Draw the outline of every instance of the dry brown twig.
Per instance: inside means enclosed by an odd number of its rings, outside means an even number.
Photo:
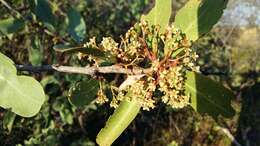
[[[96,66],[86,67],[76,67],[70,66],[52,65],[35,66],[29,65],[16,65],[17,70],[22,71],[35,72],[54,71],[69,73],[84,74],[92,76],[95,76],[96,73],[101,73],[105,74],[110,73],[125,74],[134,75],[147,74],[152,72],[152,69],[148,68],[147,69],[141,68],[136,68],[136,67],[129,69],[131,68],[125,68],[121,66],[117,65],[107,66],[100,67]]]

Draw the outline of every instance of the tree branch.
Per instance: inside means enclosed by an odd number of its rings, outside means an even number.
[[[102,74],[110,73],[129,74],[134,75],[151,73],[152,71],[152,69],[148,68],[149,69],[139,68],[132,68],[134,69],[123,68],[122,66],[116,65],[100,67],[93,66],[91,67],[75,67],[69,66],[51,65],[35,66],[29,65],[16,65],[17,70],[22,71],[35,72],[54,71],[70,73],[83,74],[93,76],[97,73],[104,73]]]
[[[46,72],[55,71],[68,73],[83,74],[93,76],[97,73],[101,73],[105,74],[110,73],[124,74],[135,75],[139,75],[143,74],[152,73],[152,69],[150,68],[145,69],[143,68],[132,68],[132,69],[121,67],[123,66],[116,65],[100,67],[95,66],[89,67],[76,67],[70,66],[50,65],[35,66],[29,65],[16,65],[17,70],[22,71],[34,72],[35,73]],[[227,75],[226,73],[218,72],[211,72],[201,71],[202,74],[207,75]]]
[[[38,73],[39,71],[39,73],[42,72],[55,71],[55,69],[51,66],[53,65],[45,65],[39,66],[25,65],[15,65],[18,71],[23,71],[34,72]]]

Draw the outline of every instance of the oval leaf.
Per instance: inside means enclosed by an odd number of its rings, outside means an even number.
[[[221,114],[221,115],[226,117],[230,117],[234,115],[234,110],[231,106],[231,100],[234,96],[231,91],[225,88],[225,87],[218,83],[200,74],[193,72],[187,72],[186,76],[186,80],[185,87],[187,94],[191,94],[191,105],[195,111],[202,113],[207,113],[213,117],[215,118],[219,115]]]
[[[6,18],[8,19],[0,20],[0,37],[2,32],[3,35],[7,35],[13,33],[14,33],[22,29],[23,27],[24,29],[25,24],[23,20],[11,18]]]
[[[128,126],[134,119],[136,117],[140,110],[141,106],[137,101],[122,101],[119,106],[112,115],[111,115],[106,123],[105,127],[99,132],[97,136],[96,141],[100,146],[108,146],[112,144],[121,134]]]
[[[153,9],[146,15],[143,16],[143,19],[147,21],[151,25],[160,25],[161,27],[161,32],[164,32],[169,23],[170,18],[172,11],[171,7],[172,5],[172,0],[155,0],[155,5]]]
[[[210,31],[214,24],[216,24],[222,15],[223,11],[226,7],[228,0],[189,0],[184,7],[179,10],[175,18],[175,20],[174,25],[180,29],[186,34],[189,39],[194,41],[196,40],[202,35]]]
[[[4,55],[5,54],[0,53],[0,62],[2,67],[7,66],[5,67],[9,67],[8,70],[10,73],[15,74],[16,74],[16,69],[14,65],[13,66],[14,63],[11,59]]]
[[[86,26],[84,20],[81,16],[81,15],[78,11],[73,8],[71,8],[68,13],[69,24],[68,28],[68,32],[72,37],[75,41],[79,43],[82,42],[85,37],[86,31]]]
[[[69,94],[69,100],[73,105],[78,106],[82,106],[90,104],[90,102],[94,100],[99,89],[99,81],[97,80],[91,79],[87,79],[89,80],[82,81],[78,83],[73,87],[70,89]]]
[[[21,116],[26,117],[31,117],[38,113],[45,99],[45,97],[43,89],[39,82],[38,82],[34,79],[30,77],[24,76],[17,76],[16,74],[16,70],[14,66],[11,62],[9,58],[8,58],[4,55],[0,53],[0,106],[6,109],[11,109],[11,111]]]

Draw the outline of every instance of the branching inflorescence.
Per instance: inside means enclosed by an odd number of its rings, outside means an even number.
[[[113,107],[117,107],[120,101],[125,100],[137,100],[142,106],[143,110],[148,110],[154,108],[156,103],[160,100],[174,108],[182,108],[189,104],[189,95],[185,94],[185,89],[184,85],[185,77],[185,72],[188,70],[197,71],[199,70],[198,66],[195,66],[195,62],[198,56],[191,48],[191,43],[185,35],[184,33],[177,29],[172,25],[168,27],[165,31],[158,26],[149,26],[146,21],[141,21],[140,23],[129,29],[125,36],[121,38],[121,43],[117,43],[114,39],[107,37],[102,39],[101,43],[97,44],[95,38],[90,39],[90,41],[85,44],[85,46],[98,49],[108,54],[108,57],[114,56],[117,60],[116,64],[125,66],[127,68],[132,68],[137,67],[151,70],[150,72],[139,75],[129,75],[125,82],[131,82],[120,86],[119,88],[113,89],[114,96],[110,104]],[[109,101],[102,88],[98,93],[97,102],[102,104]],[[93,59],[95,57],[88,55],[89,58]]]

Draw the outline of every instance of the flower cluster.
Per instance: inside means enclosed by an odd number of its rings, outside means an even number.
[[[104,93],[104,92],[102,88],[100,88],[97,93],[97,96],[96,103],[101,104],[103,104],[109,101],[109,100],[105,94]]]
[[[113,38],[109,37],[104,37],[99,45],[96,41],[95,37],[91,38],[90,41],[84,44],[84,47],[89,48],[94,48],[101,51],[106,52],[106,54],[110,54],[107,56],[113,56],[117,58],[120,62],[121,63],[129,63],[136,59],[141,58],[142,58],[143,54],[142,45],[140,41],[140,38],[142,38],[135,28],[133,27],[128,30],[124,37],[121,37],[121,43],[117,43]],[[94,58],[91,54],[87,54],[88,57],[93,59]]]
[[[124,89],[119,91],[119,93],[116,100],[122,101],[123,100],[134,100],[138,101],[144,110],[148,110],[155,107],[155,101],[153,95],[153,94],[156,89],[156,85],[153,81],[153,78],[149,77],[145,77],[128,86]]]
[[[179,30],[172,25],[167,28],[163,31],[161,31],[159,26],[149,26],[146,21],[141,21],[140,23],[129,29],[127,33],[121,39],[121,43],[118,43],[110,37],[104,37],[100,44],[97,44],[95,38],[91,39],[90,42],[86,43],[86,46],[98,49],[111,55],[117,58],[117,63],[128,65],[131,64],[132,67],[151,68],[151,72],[147,73],[141,78],[124,88],[117,91],[110,104],[113,107],[117,107],[120,101],[125,100],[137,100],[142,106],[144,110],[148,110],[154,108],[158,99],[174,108],[183,108],[189,104],[189,96],[185,94],[185,73],[187,70],[198,71],[199,69],[195,64],[198,55],[192,50],[190,40]],[[108,101],[108,99],[101,90],[98,93],[97,103],[103,103]],[[159,92],[162,94],[153,94]]]
[[[188,105],[189,101],[189,98],[186,94],[185,96],[184,79],[183,74],[184,74],[182,66],[176,66],[178,67],[170,68],[159,73],[160,74],[159,85],[159,89],[162,93],[163,91],[163,96],[161,98],[164,103],[166,103],[174,108],[182,108],[187,105]]]
[[[111,52],[112,55],[116,55],[119,54],[118,43],[115,42],[112,38],[108,37],[104,37],[101,43],[103,50],[107,52]]]

